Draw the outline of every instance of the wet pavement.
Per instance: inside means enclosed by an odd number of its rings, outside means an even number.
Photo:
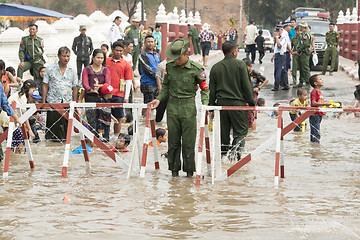
[[[92,173],[86,173],[83,155],[71,155],[69,161],[68,178],[62,181],[61,174],[64,146],[60,143],[43,142],[31,145],[35,159],[35,169],[31,172],[26,156],[12,154],[8,181],[0,180],[0,239],[63,239],[67,237],[78,239],[360,239],[360,197],[360,181],[359,142],[360,122],[351,114],[338,117],[333,114],[327,114],[321,125],[321,144],[311,144],[309,140],[309,128],[303,133],[292,132],[285,136],[285,179],[281,179],[279,188],[275,189],[273,184],[274,180],[275,145],[264,152],[226,180],[212,185],[210,177],[205,177],[200,187],[195,187],[194,180],[186,178],[183,172],[179,178],[172,178],[164,157],[160,157],[160,170],[155,171],[150,151],[145,180],[134,177],[127,179],[124,171],[103,153],[97,152],[89,153],[92,166]],[[354,103],[353,90],[358,82],[350,79],[342,72],[337,72],[332,76],[324,75],[325,85],[322,90],[325,100],[339,101],[346,105]],[[277,102],[287,107],[290,99],[296,98],[296,90],[272,92],[273,70],[268,53],[263,65],[255,64],[254,69],[259,70],[270,79],[269,84],[260,93],[259,97],[265,98],[267,107]],[[266,113],[259,113],[257,130],[249,133],[244,152],[250,152],[276,133],[277,120]],[[80,144],[79,137],[75,136],[72,141],[72,150]],[[209,60],[210,66],[223,57],[219,56]],[[223,170],[231,166],[231,162],[223,161]],[[160,145],[159,153],[166,152],[166,145]],[[131,153],[123,153],[122,156],[127,159],[131,158]],[[285,112],[284,117],[285,124],[291,121]],[[70,197],[71,201],[63,202],[64,196]],[[240,53],[239,58],[245,57]]]

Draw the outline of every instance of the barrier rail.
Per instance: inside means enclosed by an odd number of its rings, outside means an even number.
[[[284,145],[284,136],[316,112],[333,112],[337,113],[344,112],[360,112],[360,109],[334,108],[304,107],[250,107],[228,106],[203,106],[200,110],[201,115],[199,134],[198,152],[196,162],[197,171],[196,174],[196,185],[199,186],[202,174],[203,146],[206,136],[204,133],[204,125],[208,122],[205,112],[206,111],[214,110],[214,116],[213,139],[214,158],[209,157],[211,150],[209,148],[209,156],[206,153],[206,160],[209,164],[208,159],[213,160],[212,164],[207,165],[212,168],[211,173],[212,182],[224,180],[229,177],[249,162],[255,157],[268,148],[276,141],[275,156],[274,183],[275,188],[279,185],[279,178],[285,178]],[[277,122],[277,129],[276,136],[271,137],[254,150],[238,161],[225,171],[222,171],[221,162],[221,142],[219,137],[220,133],[220,112],[225,110],[234,110],[269,111],[278,111]],[[291,111],[293,110],[304,110],[304,113],[291,123],[284,127],[283,114],[284,111]]]
[[[68,120],[68,125],[66,137],[64,158],[63,162],[62,173],[63,178],[67,177],[67,172],[68,168],[71,143],[71,137],[73,128],[77,128],[80,134],[80,138],[86,164],[86,169],[88,172],[91,168],[85,140],[85,136],[89,139],[114,161],[120,165],[122,169],[128,172],[126,177],[130,177],[133,174],[139,174],[141,178],[145,176],[145,172],[147,156],[147,151],[150,133],[154,137],[155,135],[155,144],[153,144],[155,164],[155,169],[159,169],[159,163],[157,159],[157,148],[154,121],[150,121],[151,115],[151,108],[149,104],[111,103],[79,103],[71,102],[73,103],[51,104],[53,103],[41,104],[12,104],[13,108],[29,108],[19,119],[22,124],[37,111],[41,109],[45,111],[51,108],[62,114],[64,118]],[[119,107],[124,108],[130,108],[134,110],[134,137],[132,153],[130,162],[127,162],[114,152],[81,123],[80,118],[75,108],[102,108],[104,107],[111,107],[115,108]],[[11,116],[10,120],[9,127],[0,137],[0,143],[4,141],[7,136],[7,145],[4,163],[4,168],[3,177],[6,178],[8,177],[11,148],[12,138],[15,127],[14,120]],[[147,108],[146,121],[146,126],[143,141],[143,148],[140,147],[139,126],[139,119],[140,113],[143,108]],[[25,146],[28,156],[31,168],[34,169],[34,164],[28,137],[24,125],[22,131],[24,135],[25,142]],[[138,157],[139,161],[139,167],[141,164],[141,170],[139,171],[134,170],[134,159]]]

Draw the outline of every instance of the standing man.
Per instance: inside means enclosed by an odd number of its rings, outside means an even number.
[[[75,72],[68,64],[70,60],[70,49],[64,46],[58,49],[58,55],[59,61],[47,67],[44,74],[42,94],[43,103],[69,103],[72,101],[77,101],[78,91],[78,80]],[[56,142],[60,142],[66,139],[67,125],[67,120],[59,113],[55,110],[47,112],[47,117],[46,126],[48,130],[46,133],[45,138]]]
[[[262,60],[265,55],[265,49],[264,51],[265,42],[265,38],[262,36],[263,32],[262,30],[259,30],[258,35],[255,40],[259,54],[259,63],[261,64],[263,63]]]
[[[302,87],[305,82],[309,87],[310,69],[309,62],[309,58],[311,53],[310,49],[311,41],[311,35],[307,32],[306,27],[307,29],[307,24],[306,22],[302,22],[299,24],[301,33],[300,38],[300,42],[298,46],[298,51],[294,54],[298,53],[299,55],[299,67],[300,75],[299,84],[295,86],[298,87]]]
[[[296,19],[294,18],[290,20],[291,29],[289,33],[289,38],[291,39],[296,35],[295,31],[296,25]]]
[[[246,47],[246,56],[248,59],[251,52],[251,56],[252,64],[256,63],[255,62],[256,54],[256,48],[255,41],[257,34],[257,28],[255,25],[255,21],[253,20],[251,20],[249,25],[245,28],[244,35],[244,39]]]
[[[334,72],[336,57],[337,53],[337,49],[339,42],[340,38],[340,34],[338,32],[334,31],[335,25],[332,21],[329,25],[330,32],[329,30],[325,35],[327,46],[324,56],[323,63],[322,74],[325,75],[327,68],[329,60],[329,58],[331,58],[330,75],[332,75],[333,70]]]
[[[36,35],[38,31],[38,26],[35,24],[29,24],[29,36],[26,36],[21,39],[19,50],[19,55],[20,63],[17,70],[17,77],[23,79],[23,73],[29,70],[34,79],[35,80],[39,78],[39,74],[40,68],[46,63],[43,56],[44,50],[44,43],[43,39],[37,36]]]
[[[291,59],[292,47],[290,38],[291,24],[290,22],[285,22],[283,26],[283,27],[285,31],[283,31],[284,36],[286,40],[287,45],[286,48],[285,54],[286,58],[286,70],[288,73],[288,71],[291,67],[290,68],[291,63]]]
[[[144,103],[146,104],[152,101],[156,98],[159,93],[158,85],[157,84],[156,75],[157,67],[160,62],[160,55],[154,51],[155,42],[153,35],[147,35],[144,40],[145,50],[141,54],[139,58],[139,65],[138,69],[141,76],[140,81],[140,89],[143,94],[144,98]]]
[[[301,36],[300,28],[298,25],[295,29],[295,31],[296,35],[291,39],[293,55],[292,56],[292,71],[293,85],[295,86],[297,82],[297,72],[299,64],[299,55],[298,53],[299,49],[298,49],[300,42],[300,34]]]
[[[111,45],[116,41],[124,38],[124,34],[120,26],[121,22],[121,18],[120,16],[116,16],[109,30],[109,33]]]
[[[201,89],[201,98],[202,104],[207,105],[209,98],[209,90],[206,81],[206,75],[204,69],[200,64],[196,63],[189,59],[189,49],[190,39],[181,38],[174,41],[170,44],[166,50],[166,57],[173,60],[167,62],[165,76],[161,91],[158,97],[150,103],[155,108],[164,100],[168,94],[170,95],[167,107],[168,143],[168,162],[169,168],[172,172],[172,177],[177,177],[181,168],[180,155],[182,151],[183,165],[182,170],[187,173],[187,177],[192,177],[195,170],[195,151],[196,129],[197,122],[196,119],[196,107],[195,98],[198,87]]]
[[[274,79],[275,79],[273,91],[278,91],[280,86],[283,86],[282,90],[289,90],[288,82],[288,78],[286,62],[286,53],[287,43],[286,39],[285,34],[289,34],[287,32],[283,30],[283,26],[278,25],[274,34],[275,47],[274,48],[274,55],[271,59],[272,63],[274,60]]]
[[[189,29],[188,36],[191,37],[192,43],[194,50],[194,54],[196,55],[201,54],[201,52],[199,44],[200,39],[199,38],[199,33],[198,28],[189,24],[188,25]]]
[[[154,48],[156,52],[160,54],[161,52],[161,47],[162,35],[161,31],[162,25],[160,23],[156,23],[155,28],[155,29],[152,33],[152,34],[154,37],[155,44],[155,48]]]
[[[128,39],[132,41],[133,43],[133,50],[131,53],[133,60],[133,68],[132,66],[133,71],[134,71],[137,65],[139,54],[139,52],[142,46],[142,43],[141,32],[139,28],[140,20],[136,18],[133,18],[131,24],[126,30],[125,33],[126,34],[125,39]]]
[[[106,59],[106,66],[109,68],[111,77],[111,85],[114,90],[112,93],[112,97],[110,100],[111,103],[127,103],[129,98],[130,92],[132,86],[133,72],[130,63],[125,60],[122,56],[124,49],[124,45],[121,41],[117,41],[113,43],[112,50],[113,56]],[[112,108],[111,113],[119,122],[114,124],[114,133],[116,137],[120,133],[121,127],[120,119],[124,117],[123,108]]]
[[[92,39],[88,36],[86,36],[86,26],[84,25],[79,26],[80,35],[74,38],[72,48],[73,51],[77,57],[77,70],[78,80],[80,80],[80,77],[82,72],[83,66],[86,67],[89,65],[90,61],[90,54],[91,56],[93,50],[93,46]]]
[[[255,100],[253,94],[253,90],[246,65],[243,61],[236,59],[238,54],[235,42],[225,42],[222,46],[222,50],[225,56],[223,60],[215,64],[210,71],[210,94],[209,105],[214,106],[246,106],[245,101],[251,106],[255,106]],[[238,111],[220,111],[221,133],[221,147],[222,155],[225,155],[230,149],[230,129],[233,128],[233,138],[232,147],[236,154],[239,161],[241,158],[241,153],[245,143],[245,137],[247,136],[249,124],[248,123],[247,111]],[[214,117],[212,113],[210,117]]]

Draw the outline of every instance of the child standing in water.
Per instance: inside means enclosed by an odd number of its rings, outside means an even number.
[[[308,100],[307,102],[308,95],[307,91],[303,88],[299,88],[297,91],[297,94],[298,98],[291,102],[290,106],[294,106],[305,107],[308,105]],[[289,111],[289,114],[292,121],[296,120],[301,114],[302,113],[298,110],[292,110],[294,111]],[[305,124],[303,123],[294,128],[294,131],[301,131],[302,124]]]
[[[320,75],[316,74],[312,76],[311,76],[309,80],[310,85],[314,88],[311,93],[310,95],[311,107],[316,107],[329,106],[332,105],[328,102],[326,102],[325,104],[323,96],[320,90],[321,87],[325,85]],[[322,120],[323,112],[316,112],[312,115],[311,115],[309,119],[311,132],[310,139],[310,141],[316,143],[320,143],[320,124]]]

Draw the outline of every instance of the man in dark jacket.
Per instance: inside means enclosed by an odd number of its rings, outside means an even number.
[[[82,67],[84,64],[84,67],[88,66],[90,62],[90,56],[93,50],[93,45],[92,41],[90,37],[86,36],[86,27],[85,25],[81,25],[79,29],[80,33],[80,35],[74,38],[72,49],[75,54],[77,57],[77,73],[79,81],[82,71]]]
[[[225,58],[213,66],[210,72],[210,83],[209,87],[210,91],[209,105],[214,106],[245,106],[245,102],[251,106],[255,106],[255,101],[251,84],[246,64],[243,61],[236,59],[237,55],[236,43],[232,42],[225,42],[222,46],[222,48]],[[232,148],[236,153],[238,160],[240,160],[242,150],[245,144],[245,139],[248,132],[248,122],[247,111],[237,110],[239,111],[220,111],[221,133],[221,149],[223,155],[227,153],[230,148],[230,128],[233,127],[233,137]],[[213,117],[213,113],[211,113],[210,117]]]

